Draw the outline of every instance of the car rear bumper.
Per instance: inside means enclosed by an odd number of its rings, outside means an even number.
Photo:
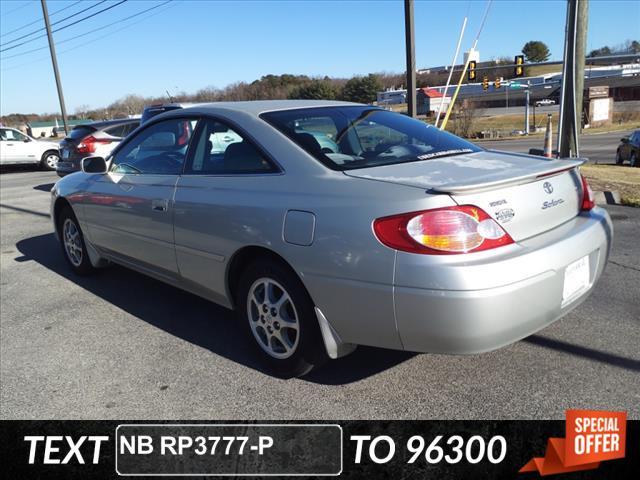
[[[81,170],[80,163],[80,160],[59,160],[56,166],[56,170],[57,174],[61,177]]]
[[[480,256],[477,260],[436,265],[418,265],[425,256],[398,253],[394,299],[397,327],[403,348],[412,351],[465,354],[489,351],[516,341],[534,333],[557,320],[581,303],[591,291],[605,268],[613,235],[612,225],[606,211],[596,208],[553,230],[504,249],[509,252],[502,258]],[[563,288],[566,266],[585,256],[589,257],[589,284],[579,295],[563,302]],[[422,266],[422,278],[417,274]]]

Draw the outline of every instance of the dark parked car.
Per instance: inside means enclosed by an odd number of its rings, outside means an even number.
[[[107,157],[112,150],[131,132],[139,126],[141,119],[120,119],[115,120],[96,122],[75,126],[67,137],[62,140],[59,145],[60,157],[56,168],[57,174],[61,177],[80,170],[82,158],[93,156]]]
[[[617,149],[616,156],[616,164],[623,164],[627,159],[632,167],[640,167],[640,130],[636,130],[629,136],[623,137],[620,144]]]
[[[196,103],[167,103],[165,104],[156,104],[150,105],[144,108],[140,122],[140,124],[144,124],[149,120],[159,114],[174,110],[196,106],[201,105]]]

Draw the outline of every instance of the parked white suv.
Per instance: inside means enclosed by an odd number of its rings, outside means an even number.
[[[53,142],[36,140],[13,128],[2,127],[0,130],[0,165],[27,164],[38,164],[43,168],[49,170],[55,170],[59,157],[58,143]]]

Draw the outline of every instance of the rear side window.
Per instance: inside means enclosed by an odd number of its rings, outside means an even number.
[[[69,138],[75,140],[79,140],[96,131],[96,129],[92,127],[86,126],[76,126],[70,131]]]
[[[269,173],[277,170],[252,143],[227,125],[216,120],[208,119],[202,121],[199,136],[195,145],[191,163],[186,169],[186,173],[215,175],[234,174]]]
[[[114,137],[118,137],[122,138],[126,136],[126,132],[129,130],[128,124],[123,124],[125,125],[120,125],[106,129],[105,128],[105,132],[109,135]]]
[[[481,151],[482,149],[460,138],[417,120],[404,115],[366,106],[349,106],[347,107],[325,107],[277,111],[262,114],[261,117],[283,133],[314,157],[330,168],[337,170],[346,170],[425,160]]]

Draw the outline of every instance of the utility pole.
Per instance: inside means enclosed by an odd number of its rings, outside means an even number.
[[[525,95],[526,93],[525,104],[525,135],[529,135],[530,131],[529,116],[530,92],[530,83],[528,80]]]
[[[585,46],[587,29],[588,11],[588,0],[567,0],[567,11],[562,84],[560,102],[560,114],[557,149],[560,157],[579,157],[579,133],[581,124],[582,102],[584,83]]]
[[[61,111],[65,134],[69,133],[66,110],[62,87],[58,69],[56,53],[50,24],[46,0],[41,0],[41,2],[44,20],[47,33],[50,50],[54,72]]]
[[[588,25],[588,15],[589,5],[588,0],[579,0],[578,5],[576,43],[576,87],[577,129],[579,133],[582,133],[583,103],[585,62]]]
[[[407,99],[408,115],[414,118],[417,114],[416,105],[416,65],[415,58],[414,25],[414,0],[404,0],[405,22],[406,54]]]

